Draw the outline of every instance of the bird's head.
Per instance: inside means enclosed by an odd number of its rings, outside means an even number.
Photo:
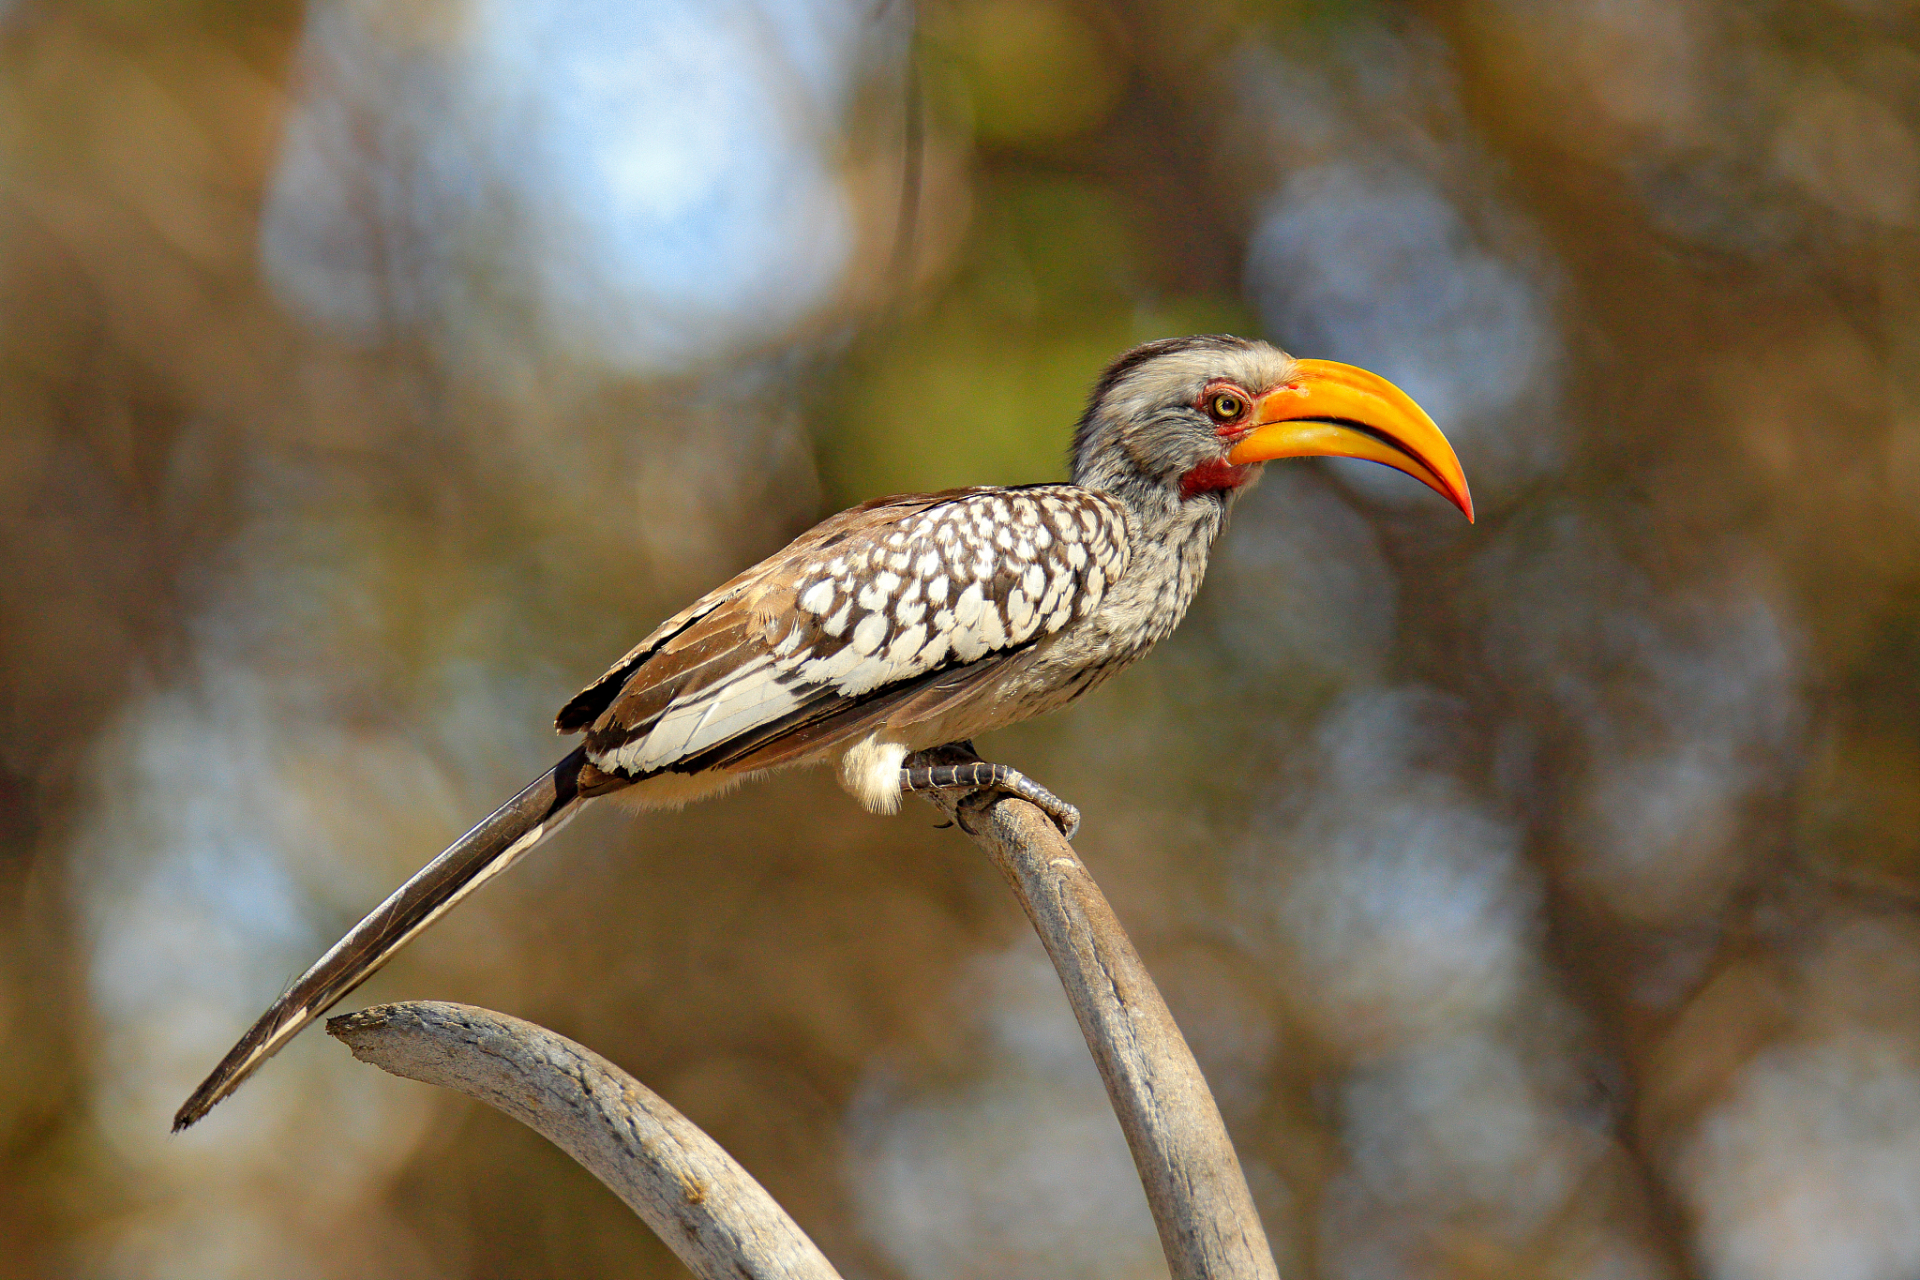
[[[1472,501],[1460,463],[1440,430],[1412,399],[1384,379],[1351,366],[1316,360],[1298,360],[1263,342],[1211,335],[1162,340],[1135,348],[1114,361],[1096,385],[1073,440],[1073,477],[1078,484],[1118,494],[1150,494],[1164,502],[1222,504],[1257,475],[1261,463],[1288,456],[1362,457],[1404,471],[1436,491],[1473,520]]]

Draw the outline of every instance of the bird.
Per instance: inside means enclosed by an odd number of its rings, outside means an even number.
[[[1222,334],[1152,341],[1119,355],[1097,379],[1070,442],[1068,483],[969,488],[878,498],[830,517],[665,621],[557,713],[556,730],[584,735],[578,746],[400,886],[287,988],[224,1057],[174,1116],[175,1133],[197,1122],[302,1029],[340,1001],[441,915],[553,834],[596,797],[615,796],[640,810],[675,808],[791,765],[830,764],[845,789],[870,812],[895,813],[910,791],[1007,792],[1038,804],[1071,840],[1080,823],[1079,810],[1015,769],[971,756],[973,737],[1072,703],[1142,657],[1176,628],[1194,598],[1231,505],[1270,460],[1333,455],[1378,461],[1423,482],[1473,520],[1473,503],[1461,465],[1442,431],[1408,395],[1382,377],[1338,362],[1296,358],[1263,341]],[[944,763],[936,748],[966,746],[970,763]]]

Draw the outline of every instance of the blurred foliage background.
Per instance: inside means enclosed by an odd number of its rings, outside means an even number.
[[[1908,0],[925,0],[4,0],[0,35],[0,1277],[672,1276],[677,1264],[595,1182],[497,1114],[375,1073],[311,1032],[195,1131],[169,1139],[170,1111],[267,1000],[367,906],[556,754],[549,714],[662,616],[835,508],[886,491],[1055,478],[1079,399],[1105,360],[1139,339],[1225,329],[1381,371],[1423,401],[1460,447],[1483,515],[1473,528],[1406,478],[1360,465],[1278,465],[1237,511],[1194,616],[1162,651],[1077,709],[986,744],[1084,806],[1083,850],[1141,945],[1215,1085],[1288,1277],[1912,1278],[1920,1268],[1920,13]],[[361,996],[465,999],[543,1021],[633,1069],[741,1157],[853,1278],[1154,1277],[1165,1271],[1125,1150],[1051,972],[983,858],[924,811],[870,818],[819,775],[795,775],[674,817],[593,815],[418,943]]]

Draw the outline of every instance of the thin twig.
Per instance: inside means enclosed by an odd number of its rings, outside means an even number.
[[[1143,1183],[1173,1280],[1278,1280],[1277,1266],[1222,1118],[1190,1049],[1106,898],[1051,819],[1038,807],[1005,795],[962,800],[935,791],[927,797],[949,814],[989,855],[1017,895],[1052,959],[1105,1083]]]
[[[327,1032],[346,1043],[356,1057],[397,1075],[455,1090],[495,1107],[554,1142],[620,1196],[695,1274],[705,1280],[840,1280],[837,1273],[807,1236],[747,1172],[691,1121],[626,1073],[578,1044],[529,1022],[475,1007],[441,1002],[414,1002],[379,1006],[328,1020]]]

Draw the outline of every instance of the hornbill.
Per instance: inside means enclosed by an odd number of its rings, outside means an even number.
[[[1380,377],[1340,363],[1296,359],[1265,343],[1228,336],[1196,336],[1153,342],[1124,353],[1099,378],[1071,441],[1071,483],[961,489],[878,499],[833,516],[666,621],[557,714],[558,730],[585,733],[583,743],[393,892],[277,999],[176,1113],[175,1132],[193,1124],[306,1025],[343,998],[446,910],[550,836],[594,797],[616,793],[639,809],[681,806],[777,768],[834,763],[843,786],[871,812],[894,813],[907,790],[1004,790],[1036,802],[1071,836],[1080,820],[1076,809],[1006,765],[941,763],[921,754],[1068,704],[1134,662],[1176,627],[1195,595],[1231,502],[1268,460],[1313,454],[1373,459],[1414,476],[1473,518],[1471,499],[1458,458],[1431,419],[1404,393]]]

